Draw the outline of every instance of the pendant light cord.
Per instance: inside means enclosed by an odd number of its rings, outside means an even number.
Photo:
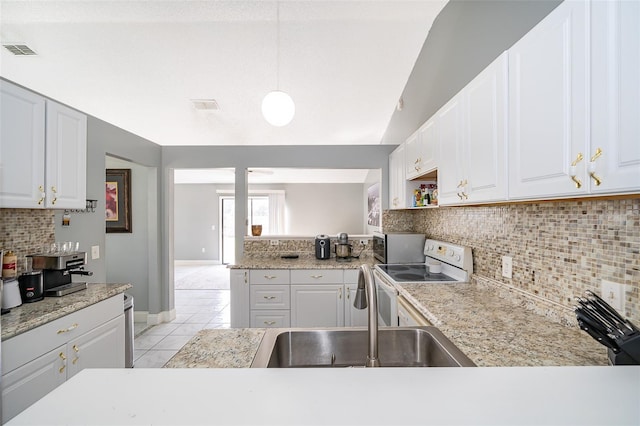
[[[276,41],[277,39],[276,54],[277,63],[276,70],[276,80],[277,78],[276,86],[276,90],[280,91],[279,86],[279,74],[280,52],[280,2],[278,1],[276,2],[277,6],[277,34]]]

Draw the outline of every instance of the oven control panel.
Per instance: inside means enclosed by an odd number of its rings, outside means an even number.
[[[425,241],[424,254],[429,258],[435,259],[463,269],[469,273],[472,273],[473,266],[471,248],[429,239]]]

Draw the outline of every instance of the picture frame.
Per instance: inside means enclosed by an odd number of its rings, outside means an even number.
[[[132,233],[131,193],[131,169],[106,169],[105,190],[105,219],[106,233]]]
[[[380,183],[375,183],[368,188],[367,193],[367,200],[368,208],[367,223],[369,226],[378,227],[380,226],[381,212],[380,185]]]

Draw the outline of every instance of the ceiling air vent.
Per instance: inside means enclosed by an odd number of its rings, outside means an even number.
[[[196,109],[199,110],[216,111],[220,109],[220,108],[216,100],[212,99],[192,99],[191,101]]]
[[[19,43],[3,43],[3,46],[12,53],[17,56],[33,56],[38,54],[25,44]]]

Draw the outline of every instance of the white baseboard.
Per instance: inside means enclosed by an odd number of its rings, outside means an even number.
[[[174,265],[177,266],[190,266],[211,265],[220,265],[222,264],[220,260],[174,260]]]
[[[168,323],[176,318],[176,313],[175,309],[168,311],[164,311],[157,314],[150,314],[146,311],[134,311],[134,322],[139,323],[145,323],[148,325],[156,325],[164,323]]]

